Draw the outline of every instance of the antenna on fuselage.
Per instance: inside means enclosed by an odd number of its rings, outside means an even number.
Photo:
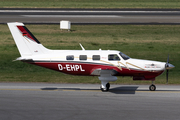
[[[84,50],[85,50],[83,46],[82,47],[81,43],[79,43],[83,51]]]

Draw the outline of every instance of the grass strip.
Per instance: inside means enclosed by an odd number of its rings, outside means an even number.
[[[1,0],[0,5],[1,8],[180,8],[180,1],[178,0],[127,0],[129,1],[125,0]]]

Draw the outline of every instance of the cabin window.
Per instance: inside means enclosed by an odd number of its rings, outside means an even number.
[[[120,61],[120,59],[118,55],[116,54],[109,54],[108,56],[108,60],[111,61]]]
[[[80,55],[79,58],[79,60],[87,60],[87,55]]]
[[[74,55],[67,55],[66,58],[66,60],[74,60]]]
[[[100,55],[93,55],[92,58],[94,60],[100,60]]]

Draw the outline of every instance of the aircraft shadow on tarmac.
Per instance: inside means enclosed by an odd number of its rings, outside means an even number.
[[[108,91],[109,92],[117,94],[135,94],[135,93],[137,90],[138,86],[121,86],[119,87],[113,88]],[[53,88],[48,87],[50,88],[46,87],[48,88],[41,88],[41,90],[45,90],[50,91],[52,90],[53,91],[57,90],[55,91],[85,91],[94,92],[92,91],[96,92],[101,90],[99,89],[88,89],[74,88],[59,88],[51,87]]]
[[[109,92],[117,94],[135,94],[135,93],[138,88],[138,86],[121,86],[119,87],[113,88],[109,90]]]

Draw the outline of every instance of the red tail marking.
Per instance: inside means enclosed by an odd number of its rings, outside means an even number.
[[[29,38],[33,41],[39,44],[41,43],[33,36],[33,34],[24,26],[17,26],[18,30],[19,29],[23,36],[25,36]]]
[[[23,36],[27,36],[27,33],[23,33]]]

